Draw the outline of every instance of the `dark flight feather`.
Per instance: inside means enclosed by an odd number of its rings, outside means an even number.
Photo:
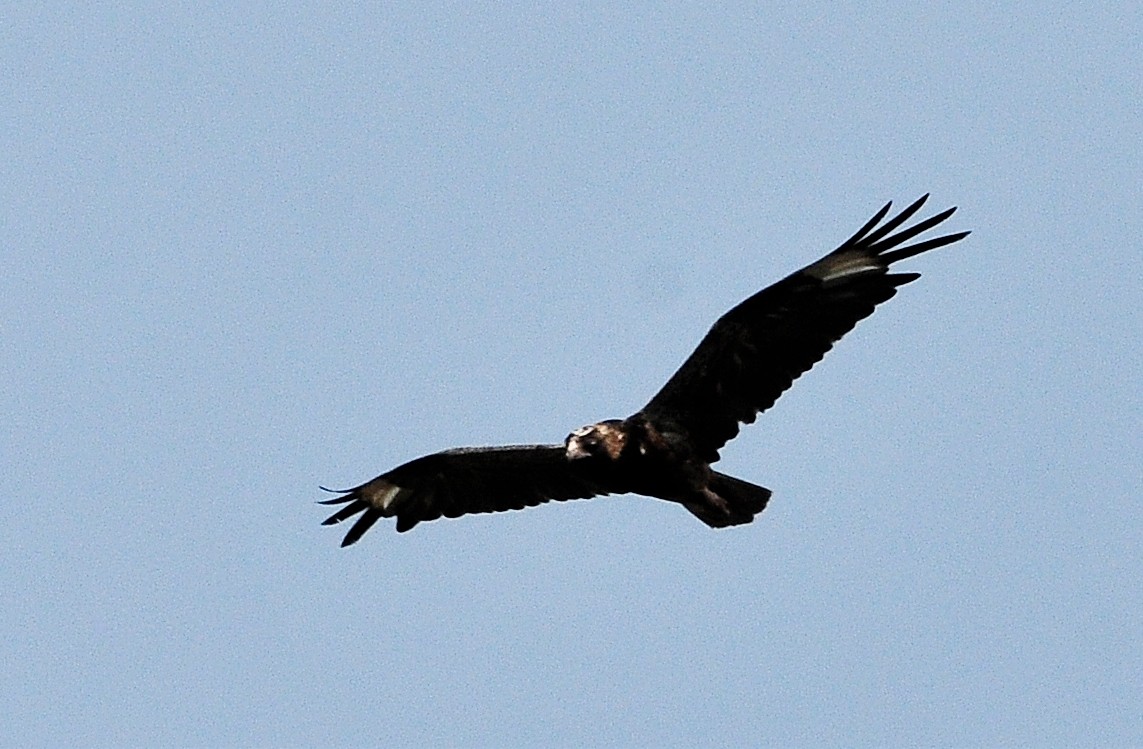
[[[446,517],[454,518],[465,514],[497,512],[535,506],[545,502],[594,497],[616,491],[614,483],[592,466],[568,462],[563,445],[519,445],[498,447],[453,449],[417,458],[321,504],[346,506],[324,520],[323,525],[335,525],[363,512],[343,541],[343,547],[352,544],[381,517],[397,517],[397,531],[406,532],[420,522]]]
[[[956,211],[953,207],[905,229],[900,228],[924,206],[927,194],[887,220],[892,203],[888,203],[834,251],[738,304],[716,322],[691,355],[641,411],[624,420],[609,420],[573,431],[563,445],[529,445],[453,449],[417,458],[321,504],[343,505],[322,524],[335,525],[357,517],[341,545],[351,545],[382,517],[396,517],[396,531],[405,532],[420,522],[461,515],[521,509],[547,502],[621,493],[637,493],[677,502],[713,528],[749,523],[768,503],[771,490],[711,470],[721,448],[738,433],[740,423],[751,423],[855,325],[920,274],[888,272],[890,264],[959,241],[970,232],[950,234],[908,245],[909,241],[942,223]]]

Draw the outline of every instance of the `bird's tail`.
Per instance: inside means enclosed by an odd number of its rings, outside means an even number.
[[[708,485],[706,501],[700,502],[687,502],[683,505],[693,514],[709,526],[719,528],[750,523],[766,506],[772,493],[769,489],[717,472],[712,472],[710,481]]]

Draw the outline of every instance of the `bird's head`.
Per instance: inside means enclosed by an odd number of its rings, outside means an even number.
[[[609,420],[582,427],[569,434],[565,442],[566,453],[568,460],[577,460],[587,458],[618,459],[626,443],[626,434],[621,420]]]

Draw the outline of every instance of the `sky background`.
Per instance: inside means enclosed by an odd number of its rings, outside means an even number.
[[[1139,293],[1143,220],[1143,7],[1138,3],[616,4],[392,3],[335,8],[323,3],[40,3],[7,3],[0,16],[0,466],[7,490],[0,512],[0,744],[7,746],[746,746],[1143,746],[1143,294]],[[890,198],[902,206],[932,191],[926,215],[959,204],[948,230],[974,230],[969,240],[908,262],[923,275],[847,338],[723,453],[722,470],[774,489],[773,502],[754,524],[715,533],[671,504],[627,496],[426,524],[399,536],[385,520],[350,550],[337,548],[344,529],[322,529],[319,485],[352,486],[422,453],[459,445],[558,441],[581,424],[637,411],[730,305],[834,248]]]

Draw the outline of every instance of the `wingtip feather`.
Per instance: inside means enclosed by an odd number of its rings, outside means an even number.
[[[880,259],[888,265],[915,256],[924,252],[946,246],[957,242],[971,234],[971,231],[964,231],[928,240],[880,255]]]
[[[341,544],[342,549],[357,542],[382,516],[380,509],[370,507],[364,513],[347,533]]]
[[[874,229],[877,225],[888,213],[893,205],[892,201],[889,201],[856,232],[840,246],[834,251],[835,253],[844,251],[863,241],[868,233]]]

